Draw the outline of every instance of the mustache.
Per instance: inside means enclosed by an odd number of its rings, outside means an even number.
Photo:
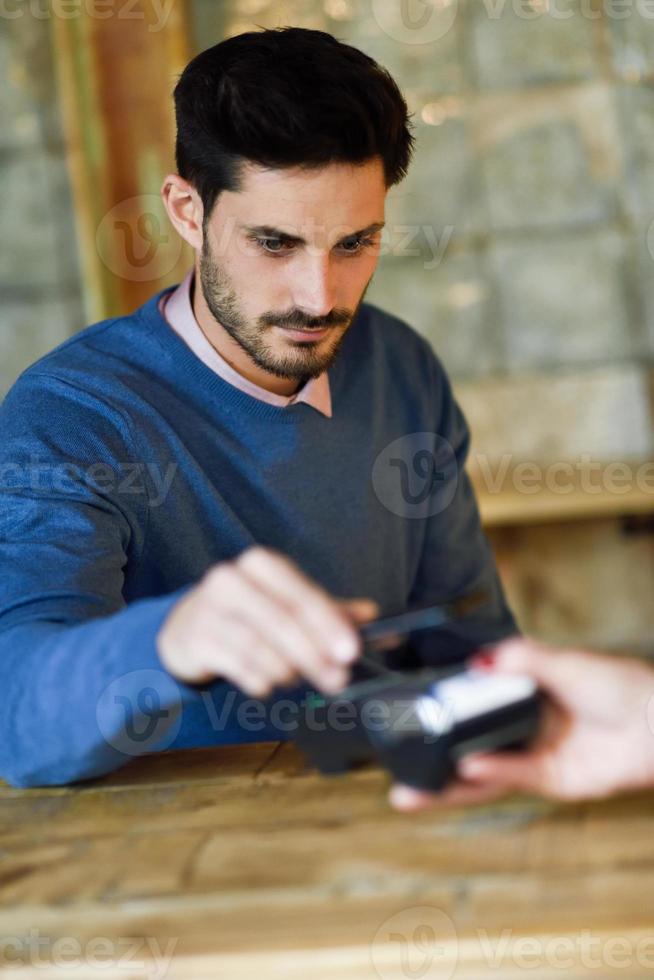
[[[321,328],[344,325],[348,323],[351,318],[351,312],[346,310],[333,310],[324,317],[314,318],[308,317],[298,309],[288,313],[279,315],[271,313],[265,314],[259,318],[262,325],[269,326],[277,326],[292,329],[302,329]]]

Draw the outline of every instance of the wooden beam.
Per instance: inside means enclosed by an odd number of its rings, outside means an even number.
[[[527,462],[502,472],[501,465],[482,469],[472,461],[470,472],[484,525],[489,527],[532,524],[561,521],[607,518],[654,513],[654,461],[594,461],[585,465],[570,461],[538,464]]]
[[[75,209],[87,315],[90,321],[130,312],[160,288],[180,280],[192,261],[192,253],[170,225],[159,196],[160,181],[167,172],[174,171],[174,114],[172,94],[176,79],[192,55],[187,0],[177,0],[158,6],[140,0],[130,6],[130,16],[121,17],[115,8],[109,17],[99,17],[93,5],[81,5],[74,18],[53,17],[53,43]]]

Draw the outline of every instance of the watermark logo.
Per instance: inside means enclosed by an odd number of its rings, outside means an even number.
[[[32,453],[27,461],[10,461],[0,464],[0,491],[30,491],[36,497],[43,495],[49,498],[52,493],[64,496],[74,496],[81,493],[102,495],[119,501],[126,496],[147,495],[149,508],[157,508],[166,502],[179,465],[176,461],[169,461],[164,468],[156,462],[118,461],[113,465],[100,460],[82,466],[72,461],[53,462]],[[22,500],[19,513],[23,510]]]
[[[487,494],[496,495],[509,492],[527,496],[536,496],[540,494],[562,495],[582,494],[590,496],[610,495],[623,497],[635,493],[654,498],[654,461],[649,460],[632,462],[621,460],[608,461],[596,460],[588,453],[583,453],[574,459],[552,460],[545,464],[535,460],[517,459],[510,452],[496,458],[483,453],[475,453],[469,458],[476,485]]]
[[[392,3],[387,0],[372,0],[372,12],[375,20],[384,33],[392,39],[401,43],[414,45],[434,43],[448,34],[455,22],[458,11],[458,0],[396,0]]]
[[[387,255],[395,258],[422,257],[422,268],[426,271],[433,271],[441,265],[451,241],[456,227],[452,225],[444,225],[440,231],[433,225],[427,224],[404,224],[398,223],[387,226],[382,232],[379,253],[379,257]]]
[[[409,980],[420,980],[425,977],[436,977],[440,980],[449,980],[455,972],[458,961],[458,940],[456,928],[451,918],[439,908],[430,906],[418,906],[402,910],[385,920],[376,933],[371,944],[371,962],[379,980],[396,980],[400,977]]]
[[[437,226],[429,223],[415,223],[387,222],[383,227],[357,240],[350,226],[342,224],[324,224],[311,217],[300,223],[284,222],[281,230],[286,238],[284,253],[290,257],[298,246],[292,243],[293,238],[303,241],[302,251],[311,256],[322,256],[327,248],[344,249],[349,255],[371,253],[378,257],[389,256],[396,258],[422,258],[422,268],[429,272],[440,266],[447,252],[456,230],[454,225]],[[228,217],[217,230],[213,250],[215,255],[224,258],[235,252],[249,258],[260,258],[272,254],[266,251],[275,240],[275,236],[242,235],[234,218]],[[447,115],[442,103],[431,103],[431,114],[424,113],[428,118],[434,117],[437,110]]]
[[[104,690],[98,700],[96,711],[97,724],[106,742],[122,754],[136,756],[155,748],[159,751],[170,746],[179,732],[182,720],[181,705],[177,685],[167,672],[151,669],[142,669],[127,673],[113,680]],[[163,697],[162,692],[170,693],[172,697]]]
[[[7,971],[12,977],[26,967],[37,969],[50,972],[54,969],[65,971],[71,976],[94,975],[110,972],[111,976],[124,976],[126,980],[137,976],[146,980],[164,980],[169,971],[178,941],[177,937],[168,939],[164,946],[156,936],[143,937],[131,936],[120,937],[94,936],[82,941],[77,937],[69,935],[53,937],[33,927],[26,933],[19,936],[3,936],[0,940],[0,970]]]
[[[479,928],[470,942],[477,942],[479,959],[489,971],[501,969],[509,973],[528,971],[532,976],[551,975],[554,970],[565,972],[573,971],[575,975],[592,971],[595,975],[604,976],[619,971],[629,970],[628,976],[645,976],[651,971],[653,962],[654,936],[646,931],[637,930],[631,935],[602,935],[587,929],[564,935],[523,935],[505,927],[498,935]]]
[[[101,21],[113,18],[120,20],[146,21],[148,33],[157,33],[166,27],[176,0],[0,0],[0,19],[16,20],[28,16],[40,21],[54,18],[67,21],[83,17]]]
[[[417,906],[405,909],[388,918],[377,931],[371,945],[371,958],[377,976],[384,980],[435,978],[448,980],[461,968],[466,976],[490,972],[499,975],[528,971],[532,976],[551,975],[556,971],[578,974],[589,972],[602,976],[619,971],[628,976],[649,976],[654,962],[654,934],[647,928],[638,928],[614,935],[583,929],[562,934],[528,934],[508,928],[495,931],[476,929],[466,934],[465,945],[459,943],[456,928],[451,918],[440,909],[429,906]]]
[[[183,240],[170,227],[161,198],[155,194],[145,194],[125,199],[112,207],[102,219],[96,232],[96,245],[99,257],[110,271],[121,278],[136,282],[152,281],[168,274],[175,266],[181,254]]]
[[[373,488],[378,499],[390,512],[404,518],[423,519],[444,511],[452,501],[456,491],[458,480],[458,469],[455,454],[450,444],[438,434],[431,432],[414,432],[398,438],[385,447],[373,463],[372,478]]]

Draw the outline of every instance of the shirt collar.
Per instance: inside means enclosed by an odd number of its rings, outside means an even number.
[[[245,378],[230,365],[211,344],[202,330],[194,314],[191,299],[191,287],[195,271],[192,267],[175,290],[163,296],[160,302],[160,310],[170,325],[201,360],[229,383],[246,393],[265,402],[282,407],[301,402],[308,404],[327,417],[332,417],[331,395],[328,374],[325,370],[315,378],[311,378],[295,393],[289,396],[279,395],[264,388]]]

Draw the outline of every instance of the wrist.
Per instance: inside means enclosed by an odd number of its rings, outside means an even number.
[[[645,768],[646,773],[645,776],[646,781],[645,785],[650,788],[654,788],[654,668],[648,668],[648,678],[647,695],[645,709],[645,753],[646,757]]]
[[[642,664],[643,672],[639,679],[641,687],[641,693],[634,734],[635,742],[634,760],[635,776],[632,787],[643,789],[654,788],[654,668],[648,664]]]

